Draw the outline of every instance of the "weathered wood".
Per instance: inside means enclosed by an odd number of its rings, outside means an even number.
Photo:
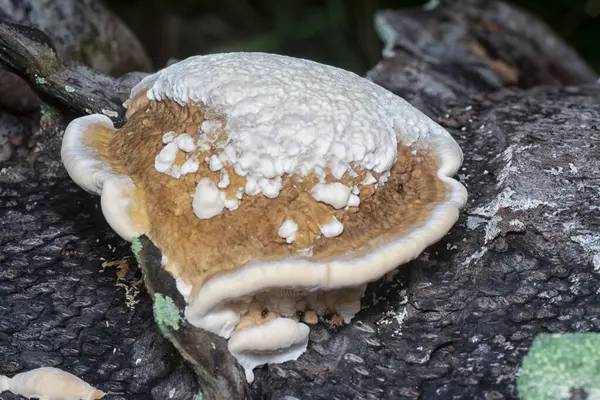
[[[107,75],[118,76],[134,71],[151,71],[153,67],[145,51],[131,30],[100,1],[78,0],[44,1],[34,0],[5,0],[0,3],[0,20],[36,28],[44,32],[59,58],[67,62],[74,61]],[[24,118],[30,120],[35,119],[35,114],[40,106],[40,99],[29,84],[14,73],[1,69],[0,74],[0,113]],[[8,159],[13,156],[17,157],[28,149],[31,142],[28,131],[21,135],[21,130],[12,126],[9,130],[0,132],[0,162]]]
[[[125,110],[122,104],[124,95],[118,87],[118,82],[109,77],[78,64],[71,64],[67,67],[53,48],[47,35],[36,29],[0,20],[0,62],[21,76],[29,80],[37,92],[51,103],[59,103],[64,108],[71,109],[79,114],[90,114],[97,113],[106,115],[114,121],[115,125],[120,126],[124,123]]]
[[[600,253],[600,218],[598,214],[600,170],[600,88],[595,85],[570,90],[553,88],[531,90],[525,93],[508,91],[486,99],[489,103],[465,102],[444,109],[447,125],[459,125],[452,131],[465,152],[465,164],[459,176],[470,192],[469,204],[451,233],[414,262],[401,268],[401,273],[371,286],[365,298],[364,308],[353,324],[333,334],[324,326],[312,332],[310,350],[296,362],[271,366],[255,373],[257,385],[253,387],[256,398],[353,398],[382,399],[415,398],[431,399],[516,398],[515,378],[521,361],[535,335],[544,332],[573,332],[600,331],[598,291],[600,286],[598,257]]]
[[[177,327],[159,325],[163,334],[178,350],[183,357],[191,364],[198,379],[203,399],[209,400],[230,399],[246,399],[248,388],[244,373],[227,348],[227,341],[223,338],[211,333],[193,326],[183,319],[183,312],[185,308],[185,301],[177,289],[173,277],[162,267],[160,250],[144,235],[140,240],[141,249],[137,257],[148,293],[152,298],[157,294],[171,299],[182,317]]]
[[[383,59],[368,75],[374,81],[408,99],[420,109],[434,111],[441,115],[444,104],[476,94],[493,92],[506,87],[525,89],[545,85],[574,85],[594,82],[597,76],[575,51],[538,19],[506,3],[488,0],[442,0],[436,8],[428,10],[421,8],[382,11],[375,16],[375,23],[384,44]]]

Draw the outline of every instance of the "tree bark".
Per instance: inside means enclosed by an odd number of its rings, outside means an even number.
[[[313,327],[308,351],[296,361],[255,369],[256,381],[250,386],[230,384],[239,398],[274,399],[516,399],[516,379],[521,360],[537,333],[599,331],[600,249],[599,183],[600,179],[600,91],[596,76],[575,53],[535,18],[501,2],[467,0],[443,1],[433,10],[416,9],[381,12],[376,19],[385,45],[384,58],[368,75],[371,80],[401,95],[448,129],[463,148],[466,160],[457,178],[468,188],[470,199],[457,224],[443,240],[429,248],[421,257],[369,286],[361,311],[351,324],[333,332],[326,326]],[[130,251],[103,221],[97,198],[83,192],[71,182],[59,161],[60,140],[67,118],[46,105],[33,116],[18,120],[31,136],[35,149],[0,165],[0,374],[9,375],[43,365],[64,368],[103,390],[116,393],[110,399],[192,399],[199,389],[194,371],[161,334],[153,321],[152,304]],[[136,79],[111,83],[104,98],[112,98],[115,86],[124,94]],[[14,127],[16,117],[0,119],[4,127]],[[128,273],[118,273],[113,265],[129,265]],[[238,368],[229,358],[217,367]],[[3,392],[2,399],[13,400],[18,398]]]

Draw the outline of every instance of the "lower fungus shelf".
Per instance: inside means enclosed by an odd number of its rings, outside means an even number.
[[[247,381],[252,384],[254,378],[253,369],[261,365],[281,363],[297,359],[307,348],[310,328],[306,325],[286,318],[276,318],[264,324],[250,327],[233,333],[228,343],[228,347],[232,354],[244,369]]]

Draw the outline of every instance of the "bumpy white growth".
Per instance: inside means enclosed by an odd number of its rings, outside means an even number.
[[[277,318],[264,324],[243,329],[232,334],[228,344],[229,350],[243,367],[245,371],[247,381],[251,383],[254,379],[253,368],[265,364],[281,363],[292,360],[296,360],[300,355],[306,351],[310,330],[307,325],[285,318]]]
[[[383,185],[388,181],[390,174],[390,172],[388,171],[381,175],[378,181],[378,185]]]
[[[218,171],[222,169],[223,168],[223,164],[219,157],[216,155],[212,155],[209,160],[209,167],[211,171]]]
[[[217,120],[212,120],[208,119],[204,121],[201,124],[200,128],[202,132],[206,133],[210,133],[216,130],[217,129],[222,128],[222,124],[221,121]]]
[[[74,375],[56,368],[48,367],[43,367],[20,373],[11,378],[0,375],[0,392],[7,391],[29,398],[38,398],[42,400],[89,400],[100,399],[104,397],[104,393],[96,389],[81,379]]]
[[[351,194],[349,198],[347,204],[347,206],[352,207],[358,207],[360,204],[360,197],[354,194]]]
[[[245,188],[245,193],[250,196],[256,195],[256,194],[260,193],[260,191],[257,180],[256,179],[252,177],[248,177],[246,181]]]
[[[377,181],[373,175],[369,172],[365,178],[362,182],[359,183],[362,185],[370,185],[376,183]]]
[[[342,223],[336,218],[332,216],[331,221],[327,224],[323,225],[319,225],[320,230],[324,237],[335,237],[339,236],[343,232],[344,228]]]
[[[258,182],[258,187],[265,197],[272,198],[276,198],[281,190],[283,186],[282,182],[281,177],[277,176],[277,177],[273,179],[261,178]]]
[[[286,243],[292,243],[295,239],[298,230],[298,226],[296,222],[287,218],[281,225],[278,230],[278,234],[281,238],[286,239]]]
[[[197,144],[197,148],[202,152],[206,152],[210,150],[211,146],[211,145],[207,138],[202,136],[198,139]]]
[[[224,170],[222,170],[220,180],[218,184],[218,187],[224,189],[228,187],[230,183],[230,181],[229,174]]]
[[[176,139],[177,144],[180,150],[181,150],[188,153],[194,151],[195,147],[196,147],[192,136],[188,134],[180,134]]]
[[[239,203],[237,198],[227,199],[225,192],[221,192],[221,196],[223,201],[224,207],[231,211],[235,210],[239,207]]]
[[[164,133],[162,137],[162,142],[165,144],[167,144],[173,141],[177,135],[176,134],[174,131],[171,131]]]
[[[176,159],[177,153],[179,149],[177,143],[173,142],[169,142],[159,153],[155,158],[155,169],[159,172],[166,173],[170,170]]]
[[[326,203],[337,209],[341,209],[347,206],[351,195],[351,188],[339,182],[332,183],[319,183],[312,187],[311,194],[315,200]]]
[[[198,183],[193,197],[192,206],[194,214],[201,219],[209,219],[221,213],[225,207],[224,199],[221,192],[218,189],[212,180],[208,178],[203,178]]]
[[[198,160],[192,157],[191,157],[185,161],[182,165],[180,169],[180,175],[184,175],[197,172],[199,168],[199,164],[200,165]]]
[[[353,166],[381,173],[388,171],[397,159],[398,137],[409,142],[431,135],[431,121],[423,121],[421,114],[402,99],[373,83],[350,72],[306,60],[261,53],[230,53],[192,57],[168,67],[142,80],[132,91],[133,96],[146,88],[148,99],[157,100],[171,99],[183,105],[189,101],[196,101],[216,110],[226,117],[227,148],[239,158],[230,162],[240,175],[252,176],[257,182],[262,178],[270,179],[285,173],[319,174],[328,166],[339,179],[343,171],[350,171]],[[212,120],[201,123],[201,132],[208,132],[221,127],[220,121]]]

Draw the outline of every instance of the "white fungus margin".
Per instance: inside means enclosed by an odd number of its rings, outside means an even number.
[[[142,233],[142,229],[136,225],[128,213],[133,205],[133,192],[135,188],[133,182],[129,176],[115,173],[107,162],[100,159],[86,143],[84,137],[86,130],[92,127],[114,130],[114,125],[108,117],[99,114],[95,114],[74,119],[66,128],[63,138],[61,150],[61,159],[71,179],[78,185],[87,191],[101,196],[101,206],[103,214],[108,223],[115,232],[124,239],[130,241]]]

